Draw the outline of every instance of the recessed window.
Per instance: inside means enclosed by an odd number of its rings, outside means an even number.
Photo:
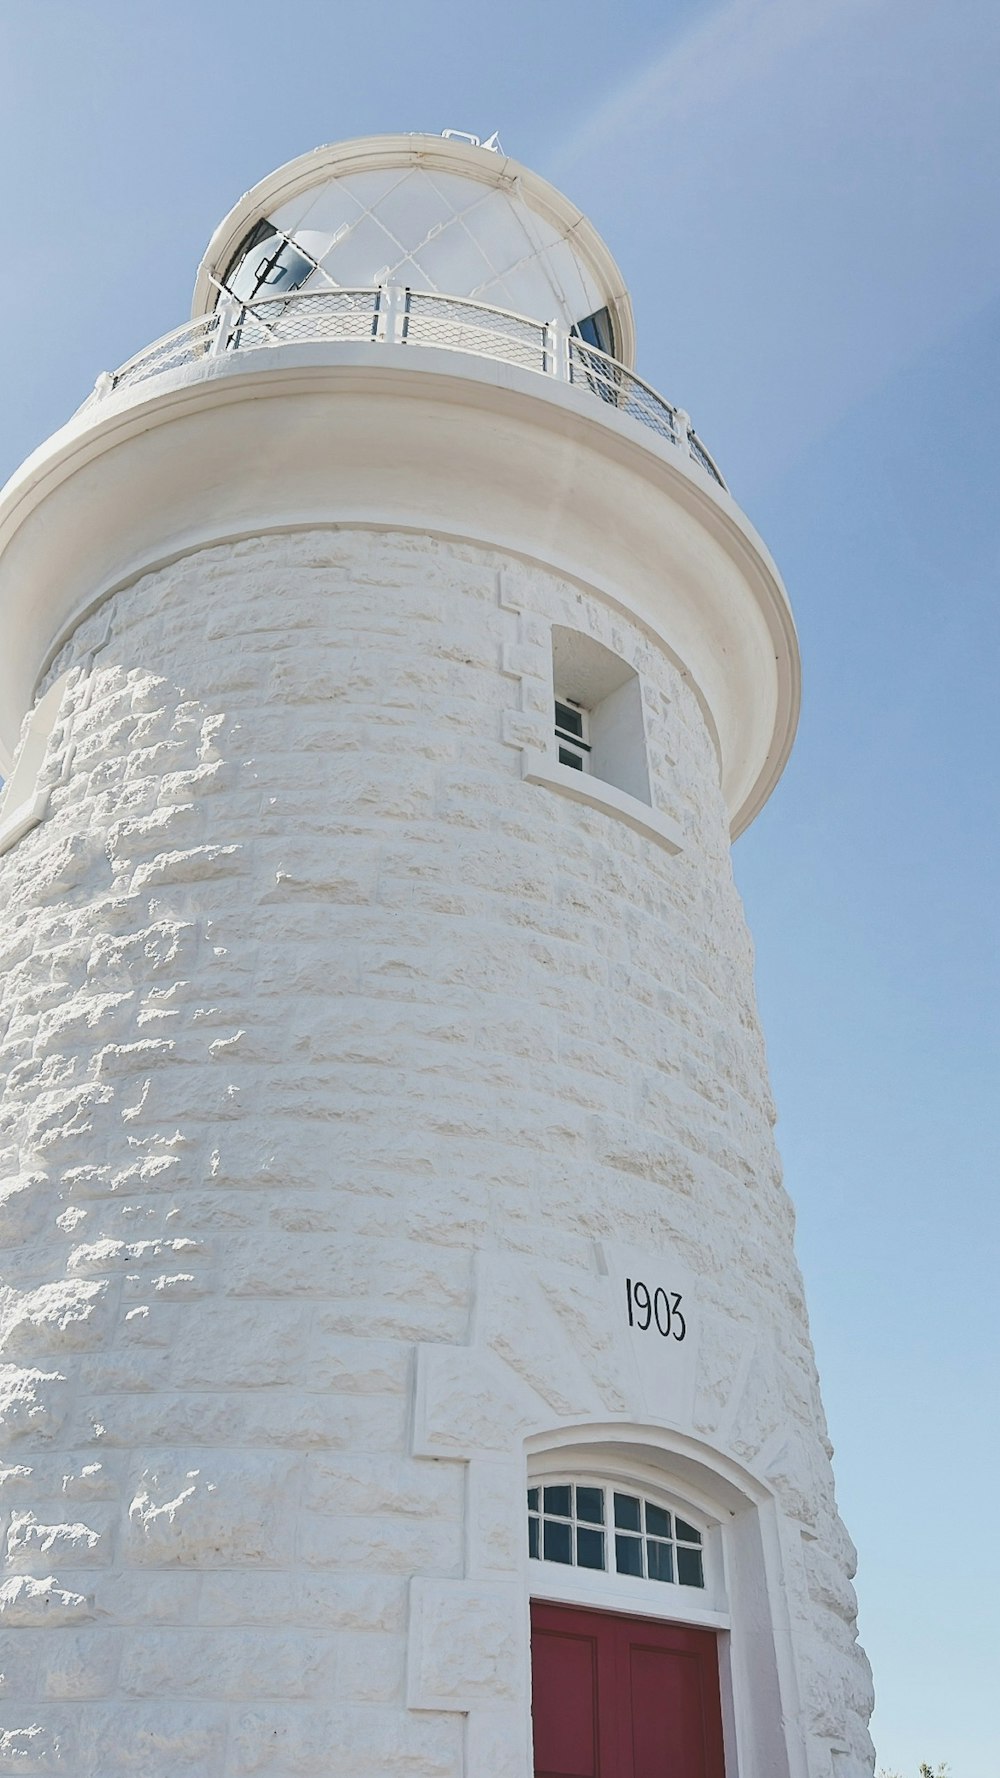
[[[641,689],[637,673],[620,657],[587,635],[557,625],[552,632],[556,747],[559,764],[594,776],[649,805],[650,795]]]
[[[638,1494],[594,1483],[555,1482],[528,1488],[528,1551],[532,1559],[701,1589],[705,1587],[703,1532],[670,1508]]]

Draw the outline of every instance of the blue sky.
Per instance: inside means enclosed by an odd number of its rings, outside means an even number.
[[[758,952],[759,991],[845,1517],[860,1548],[861,1629],[876,1671],[879,1764],[914,1774],[919,1759],[950,1760],[954,1778],[997,1778],[997,1610],[997,1146],[996,749],[1000,247],[996,192],[1000,152],[1000,7],[984,0],[729,0],[729,4],[511,0],[502,7],[442,0],[361,8],[303,0],[149,4],[142,0],[0,0],[0,144],[5,172],[6,269],[0,285],[0,478],[86,394],[96,374],[186,318],[195,268],[213,226],[243,190],[275,165],[321,142],[384,129],[499,131],[505,148],[563,186],[604,232],[634,292],[641,373],[692,416],[786,576],[801,633],[806,693],[797,750],[774,799],[734,852]]]

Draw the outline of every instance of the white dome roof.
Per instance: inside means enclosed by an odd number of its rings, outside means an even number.
[[[630,363],[635,355],[631,306],[616,263],[587,220],[554,188],[502,154],[447,138],[389,135],[319,149],[282,168],[246,195],[217,230],[199,273],[193,310],[197,315],[215,306],[220,284],[244,301],[289,289],[364,288],[386,283],[468,298],[569,327],[606,308],[610,315],[615,355]]]

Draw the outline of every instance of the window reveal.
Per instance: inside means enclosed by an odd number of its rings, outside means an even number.
[[[649,806],[651,801],[642,694],[638,674],[626,661],[592,637],[559,625],[552,628],[553,685],[557,763],[609,784]]]

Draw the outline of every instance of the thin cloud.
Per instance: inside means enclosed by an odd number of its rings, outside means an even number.
[[[947,8],[919,0],[903,11],[891,0],[729,0],[611,93],[560,148],[559,162],[611,218],[619,192],[629,191],[629,205],[613,239],[626,264],[631,216],[641,217],[630,242],[650,289],[659,281],[653,328],[642,327],[646,374],[676,390],[718,450],[727,438],[729,473],[745,494],[772,476],[899,374],[995,300],[1000,287],[1000,236],[996,228],[997,76],[1000,18],[994,0],[956,0]]]
[[[618,87],[581,125],[569,140],[556,148],[550,169],[557,180],[576,164],[621,135],[641,130],[651,113],[675,127],[696,125],[708,111],[724,104],[741,90],[759,85],[791,52],[855,14],[872,13],[882,0],[731,0],[694,29],[676,41],[652,64]]]

